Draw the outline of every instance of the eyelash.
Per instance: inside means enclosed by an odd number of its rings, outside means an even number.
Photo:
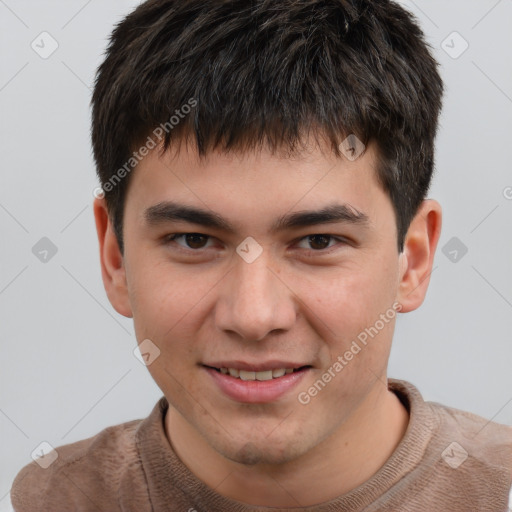
[[[170,245],[178,239],[186,236],[187,235],[194,235],[206,237],[210,240],[214,237],[202,233],[192,232],[187,232],[185,233],[177,233],[165,236],[164,241],[165,245]],[[342,245],[348,245],[349,243],[346,239],[332,235],[321,233],[314,233],[316,234],[307,235],[298,239],[298,242],[313,237],[320,236],[328,238],[332,240],[337,240]],[[336,247],[336,245],[324,249],[316,250],[306,250],[306,255],[326,255],[331,253]],[[203,248],[199,249],[185,248],[178,244],[178,250],[190,254],[200,254],[208,249]]]

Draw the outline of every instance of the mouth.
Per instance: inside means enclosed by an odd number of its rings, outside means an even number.
[[[244,370],[239,368],[227,367],[215,367],[204,365],[206,367],[214,370],[224,375],[228,375],[236,379],[239,379],[243,381],[267,381],[280,378],[282,377],[311,367],[310,365],[288,368],[277,368],[260,371],[252,370]]]
[[[237,402],[248,403],[265,403],[274,402],[284,397],[294,389],[313,368],[311,365],[303,365],[280,361],[278,362],[253,365],[237,362],[222,362],[200,366],[207,372],[219,391],[225,396]]]

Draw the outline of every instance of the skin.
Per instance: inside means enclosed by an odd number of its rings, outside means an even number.
[[[364,483],[381,468],[401,440],[408,425],[408,413],[387,385],[387,366],[396,319],[391,320],[306,406],[298,401],[298,392],[307,391],[350,346],[352,341],[398,301],[402,313],[418,309],[425,297],[441,228],[441,206],[434,200],[424,201],[409,228],[403,253],[398,254],[396,223],[391,201],[375,179],[376,151],[372,144],[356,161],[331,156],[324,147],[313,146],[293,159],[271,154],[268,150],[239,154],[211,153],[201,162],[192,146],[183,147],[178,154],[160,156],[154,149],[134,170],[126,199],[124,225],[125,254],[121,255],[103,199],[96,199],[94,205],[103,280],[109,300],[118,313],[133,318],[138,343],[149,338],[162,352],[147,368],[171,405],[165,418],[166,435],[179,457],[197,477],[221,494],[248,504],[275,507],[309,506],[333,499]],[[201,364],[225,359],[247,361],[289,360],[312,366],[295,388],[276,401],[264,403],[240,403],[224,395]],[[316,210],[333,203],[347,203],[369,217],[368,227],[340,222],[271,233],[269,228],[279,216],[301,210]],[[233,234],[196,224],[175,221],[149,227],[144,218],[145,209],[167,199],[217,212],[236,227]],[[256,260],[247,264],[235,250],[250,235],[264,250]],[[192,244],[184,237],[169,243],[165,237],[177,233],[200,233],[207,236]],[[321,234],[333,236],[327,239],[309,238]]]

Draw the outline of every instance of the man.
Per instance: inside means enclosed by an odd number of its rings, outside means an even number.
[[[434,142],[443,88],[437,66],[414,19],[392,1],[324,0],[201,1],[153,0],[142,4],[116,27],[94,88],[92,140],[101,190],[94,204],[104,285],[110,301],[118,313],[133,318],[137,339],[148,369],[164,394],[148,418],[111,427],[88,439],[57,448],[59,458],[46,470],[32,462],[17,475],[11,494],[15,510],[230,511],[281,510],[366,511],[506,511],[512,478],[512,428],[446,406],[424,402],[418,390],[408,382],[387,378],[387,366],[397,314],[416,310],[425,298],[441,228],[441,206],[426,197],[434,166]]]

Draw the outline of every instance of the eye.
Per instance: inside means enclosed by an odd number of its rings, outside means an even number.
[[[177,242],[177,240],[181,240],[187,245],[184,245],[177,243],[179,246],[189,250],[196,251],[200,250],[205,248],[205,243],[212,237],[199,233],[179,233],[177,234],[170,235],[165,238],[165,242],[168,243]]]
[[[177,233],[166,236],[164,240],[164,244],[178,244],[179,250],[183,250],[190,253],[194,252],[198,253],[209,248],[206,243],[213,237],[200,233]],[[336,241],[342,244],[347,244],[348,242],[342,238],[326,234],[314,234],[303,237],[298,241],[299,248],[306,249],[307,253],[318,255],[331,252],[333,251],[323,252],[336,246]],[[305,243],[310,247],[299,247]]]
[[[324,234],[312,234],[314,235],[309,235],[301,239],[299,243],[302,243],[304,240],[311,247],[306,249],[311,253],[317,253],[333,247],[333,245],[329,245],[330,242],[338,241],[344,244],[347,243],[344,239],[330,235]]]

